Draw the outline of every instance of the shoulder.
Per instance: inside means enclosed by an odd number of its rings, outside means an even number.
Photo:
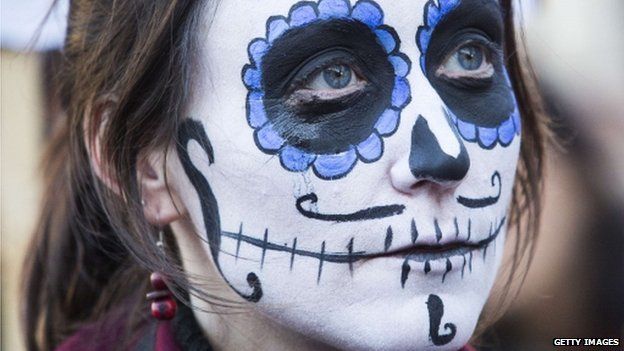
[[[134,333],[130,333],[124,320],[112,319],[106,320],[86,325],[78,330],[58,346],[54,351],[116,351],[120,350],[135,351],[181,351],[175,342],[171,326],[169,322],[148,322],[143,325]]]

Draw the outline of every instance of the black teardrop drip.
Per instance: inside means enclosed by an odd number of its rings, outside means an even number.
[[[416,220],[412,219],[411,224],[411,236],[412,244],[415,244],[419,235],[416,225],[415,221]]]
[[[408,262],[408,259],[406,258],[403,263],[402,265],[401,278],[401,285],[403,289],[405,285],[406,280],[407,281],[409,273],[411,269],[411,268]]]
[[[434,224],[436,236],[437,242],[439,243],[442,238],[442,232],[439,226],[437,219],[434,219]]]
[[[384,243],[384,252],[387,252],[389,249],[392,243],[393,237],[393,233],[392,228],[390,225],[387,229],[386,235]]]
[[[465,255],[462,255],[463,259],[463,263],[461,273],[462,280],[464,276],[464,273],[466,265],[466,259]]]
[[[431,271],[430,262],[428,261],[426,261],[424,267],[424,273],[426,274],[430,272]]]
[[[446,281],[445,280],[446,275],[452,270],[452,264],[449,258],[447,258],[446,261],[446,269],[445,273],[444,273],[442,278],[442,282]]]

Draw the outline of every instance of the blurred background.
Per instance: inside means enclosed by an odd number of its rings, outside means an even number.
[[[552,145],[548,148],[543,219],[536,254],[523,288],[505,316],[486,335],[484,346],[493,350],[552,350],[552,338],[607,337],[624,337],[624,20],[624,0],[532,0],[521,3],[527,50],[540,80],[540,85],[555,131],[561,142],[559,146]],[[61,110],[54,97],[55,86],[53,77],[62,63],[59,51],[62,44],[68,1],[62,1],[53,9],[44,25],[40,26],[50,7],[51,0],[1,0],[0,145],[1,314],[0,347],[4,350],[23,350],[18,320],[21,271],[29,239],[38,215],[42,177],[38,167],[52,123]]]

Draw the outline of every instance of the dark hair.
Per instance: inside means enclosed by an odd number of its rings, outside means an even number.
[[[27,261],[24,286],[24,323],[28,350],[51,350],[81,325],[99,319],[121,304],[135,309],[136,326],[148,311],[144,297],[147,287],[149,271],[161,271],[183,291],[196,294],[212,302],[234,306],[230,302],[193,287],[179,265],[174,242],[171,250],[164,254],[157,249],[155,231],[146,221],[143,215],[136,165],[148,151],[164,150],[175,143],[175,138],[193,82],[192,69],[197,59],[196,33],[208,2],[189,0],[154,1],[150,0],[72,0],[60,83],[65,119],[61,120],[44,158],[43,171],[46,176],[45,193],[42,211]],[[532,76],[524,67],[516,48],[511,0],[502,0],[507,30],[507,57],[510,76],[516,92],[523,119],[521,155],[513,195],[510,225],[517,228],[517,237],[509,281],[517,274],[525,253],[532,255],[538,220],[543,149],[547,134],[545,117],[541,116]],[[100,134],[102,167],[116,183],[115,191],[102,184],[92,170],[87,148],[93,141],[101,121],[102,111],[106,111],[106,126]]]

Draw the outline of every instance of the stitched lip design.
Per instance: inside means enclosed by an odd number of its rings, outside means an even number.
[[[263,268],[267,251],[283,252],[290,255],[290,270],[292,270],[297,257],[308,257],[317,259],[319,263],[317,282],[320,280],[324,263],[348,264],[351,272],[353,271],[353,263],[359,261],[387,257],[400,257],[405,259],[402,268],[402,285],[404,285],[407,275],[411,269],[410,263],[424,263],[423,269],[425,274],[431,271],[430,261],[446,260],[446,271],[443,276],[443,282],[447,273],[452,270],[451,257],[458,256],[463,257],[462,278],[467,264],[472,271],[472,262],[473,252],[483,250],[484,258],[488,247],[498,236],[506,221],[506,217],[490,222],[490,230],[484,239],[474,240],[470,220],[465,231],[460,233],[457,219],[454,220],[455,231],[444,234],[441,230],[438,221],[434,219],[435,235],[434,243],[430,237],[424,238],[420,236],[413,219],[411,223],[411,245],[390,250],[394,234],[391,226],[385,232],[384,249],[377,252],[370,252],[354,249],[355,237],[351,238],[344,251],[327,251],[326,242],[322,242],[319,250],[300,249],[297,245],[297,237],[294,237],[292,243],[278,244],[269,240],[269,230],[265,230],[262,238],[253,237],[245,234],[241,225],[238,232],[221,231],[222,238],[228,238],[236,241],[236,250],[233,256],[238,260],[241,245],[248,244],[261,249],[260,264],[260,269]],[[444,239],[445,235],[449,239]]]

